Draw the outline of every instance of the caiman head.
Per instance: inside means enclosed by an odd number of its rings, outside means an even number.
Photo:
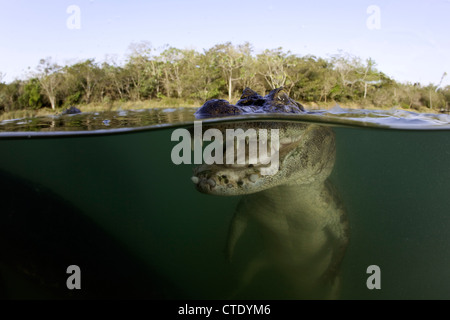
[[[200,192],[217,195],[240,195],[254,193],[280,185],[307,184],[322,182],[328,177],[332,170],[335,158],[335,139],[332,130],[326,127],[298,122],[288,121],[238,121],[240,122],[202,125],[203,134],[208,129],[218,129],[223,135],[223,164],[214,163],[210,164],[205,163],[194,168],[194,173],[192,180]],[[305,112],[303,106],[289,97],[283,88],[274,89],[267,96],[263,97],[246,87],[241,98],[236,105],[232,105],[226,100],[218,99],[207,101],[196,113],[196,118],[216,117],[260,113],[274,113],[299,114]],[[226,141],[228,128],[236,132],[240,129],[245,133],[250,133],[253,128],[255,135],[249,135],[241,140],[240,146],[234,143],[234,157],[231,162],[226,161],[227,145]],[[238,148],[242,148],[245,144],[245,162],[237,162]],[[256,137],[256,150],[250,148]],[[260,152],[265,149],[266,157]]]

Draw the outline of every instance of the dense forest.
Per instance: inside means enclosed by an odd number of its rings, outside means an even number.
[[[159,50],[154,49],[147,41],[130,45],[130,51],[122,63],[112,60],[99,63],[91,59],[64,66],[60,66],[49,57],[41,60],[38,66],[24,79],[5,84],[0,76],[0,112],[7,112],[16,110],[50,108],[55,110],[73,105],[99,103],[107,105],[116,102],[155,100],[163,102],[171,99],[183,103],[200,103],[213,98],[224,98],[234,103],[244,88],[249,87],[263,94],[274,88],[282,86],[289,92],[290,96],[306,105],[327,105],[338,103],[344,106],[348,105],[381,108],[398,106],[422,111],[447,109],[450,101],[450,86],[440,89],[440,84],[398,83],[376,68],[376,62],[371,59],[364,60],[346,53],[339,53],[326,59],[310,55],[299,56],[281,48],[266,50],[256,55],[249,43],[234,45],[230,43],[218,44],[211,48],[202,52],[188,49],[179,49],[167,46]],[[447,75],[443,73],[441,81]]]

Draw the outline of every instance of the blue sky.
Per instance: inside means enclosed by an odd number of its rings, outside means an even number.
[[[27,1],[0,1],[0,72],[5,73],[4,82],[26,76],[27,68],[35,69],[40,59],[50,56],[63,65],[88,58],[103,61],[107,55],[116,56],[118,60],[125,58],[130,44],[134,42],[149,41],[155,49],[167,44],[179,48],[191,48],[200,51],[228,41],[238,44],[248,41],[253,45],[256,53],[265,49],[281,47],[299,55],[311,54],[326,58],[341,51],[355,55],[365,59],[370,57],[377,62],[377,68],[398,81],[405,81],[438,84],[444,71],[449,73],[442,83],[450,86],[450,0],[394,1],[369,0],[349,1],[311,1],[275,0],[241,1],[186,0],[140,1],[136,0],[120,1],[109,0]],[[67,13],[67,8],[72,5],[79,7],[80,29],[69,29],[66,23],[73,13]],[[376,6],[379,16],[367,11],[370,6]]]

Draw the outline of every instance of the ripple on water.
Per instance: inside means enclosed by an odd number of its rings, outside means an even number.
[[[194,114],[197,108],[161,108],[161,109],[127,110],[96,112],[71,115],[57,115],[20,119],[4,120],[0,122],[0,137],[20,136],[22,132],[32,132],[32,136],[49,135],[76,134],[116,133],[133,130],[147,130],[193,124],[196,119]],[[394,108],[389,110],[345,109],[338,105],[328,110],[311,110],[301,114],[250,114],[228,117],[201,119],[209,123],[252,120],[271,121],[279,120],[286,121],[296,121],[338,126],[357,127],[366,127],[384,129],[423,130],[450,130],[450,116],[445,114],[418,113]]]

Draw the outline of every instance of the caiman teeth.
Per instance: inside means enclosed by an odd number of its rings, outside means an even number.
[[[192,176],[191,179],[194,184],[198,184],[200,180],[198,177],[194,176]]]
[[[215,187],[216,185],[216,184],[215,180],[210,178],[210,179],[207,180],[207,182],[211,187]]]
[[[290,137],[285,137],[281,139],[280,140],[280,144],[289,144],[293,142],[293,139]]]

